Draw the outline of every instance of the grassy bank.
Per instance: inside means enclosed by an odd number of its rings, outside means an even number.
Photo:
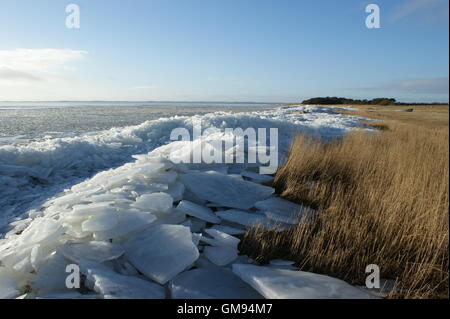
[[[316,217],[309,225],[300,225],[293,230],[277,233],[253,229],[245,233],[240,250],[261,261],[276,258],[294,259],[302,270],[326,274],[343,279],[353,284],[364,284],[366,276],[365,269],[368,264],[377,264],[380,268],[382,278],[395,279],[402,292],[388,296],[392,298],[448,298],[448,246],[449,242],[448,223],[449,189],[448,107],[423,107],[411,113],[361,107],[356,111],[342,111],[348,113],[384,120],[373,124],[380,129],[377,134],[354,132],[343,139],[326,145],[304,136],[297,137],[291,147],[288,161],[277,173],[274,183],[277,190],[283,197],[298,203],[310,205],[319,210]]]

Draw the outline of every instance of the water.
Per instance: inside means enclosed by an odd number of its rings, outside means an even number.
[[[89,132],[94,132],[116,127],[135,125],[154,119],[176,115],[182,116],[187,115],[202,114],[219,111],[244,112],[260,110],[277,106],[275,104],[263,103],[210,102],[0,102],[0,145],[9,145],[22,144],[32,141],[50,137],[71,137]]]

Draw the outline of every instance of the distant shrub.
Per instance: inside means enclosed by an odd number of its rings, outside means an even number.
[[[386,105],[392,105],[396,104],[396,100],[392,98],[376,98],[371,100],[363,99],[364,100],[356,99],[351,99],[340,97],[317,97],[302,101],[302,104],[307,104],[330,105],[353,104]]]

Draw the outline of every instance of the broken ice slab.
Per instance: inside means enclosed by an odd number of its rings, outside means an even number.
[[[139,176],[147,179],[158,173],[162,169],[166,168],[166,164],[162,163],[147,163],[143,164],[139,164],[135,165],[131,168],[130,169],[131,173],[127,174],[131,177],[134,176]]]
[[[66,287],[66,279],[68,275],[66,268],[69,263],[59,254],[55,253],[49,257],[37,273],[35,277],[31,282],[31,287],[36,290],[38,294],[46,294],[58,292],[66,292],[72,290]]]
[[[110,299],[114,298],[121,299],[165,299],[165,289],[161,286],[155,283],[133,276],[122,275],[102,265],[88,264],[83,267],[89,278],[93,283],[93,290],[102,295],[106,299]]]
[[[65,217],[70,218],[83,218],[97,214],[103,213],[102,214],[114,213],[117,209],[112,206],[113,202],[98,202],[100,203],[96,203],[76,205],[72,207],[72,211],[68,214],[65,215]]]
[[[0,267],[0,299],[10,299],[15,298],[20,295],[19,287],[18,286],[16,282],[7,269],[3,267]]]
[[[233,209],[231,210],[219,211],[215,214],[224,220],[225,220],[240,224],[245,226],[249,226],[249,227],[267,223],[268,219],[264,216],[259,214],[250,213],[243,211]]]
[[[206,222],[200,219],[198,219],[194,217],[190,218],[187,220],[190,221],[190,225],[189,226],[192,232],[201,232],[206,226]]]
[[[105,261],[112,260],[116,259],[123,255],[124,251],[123,247],[119,245],[101,241],[91,241],[87,243],[67,243],[63,245],[59,248],[60,253],[65,257],[75,262],[79,262],[83,260],[87,260],[96,262],[101,263]]]
[[[62,227],[61,223],[53,219],[47,218],[37,218],[23,231],[18,240],[24,245],[41,243],[42,244],[49,245],[56,242],[61,234],[64,232],[64,228]]]
[[[178,205],[176,209],[183,212],[188,215],[204,220],[211,223],[216,223],[214,224],[220,223],[221,219],[217,217],[210,208],[205,207],[186,200],[182,200]]]
[[[304,218],[310,218],[316,211],[306,206],[296,204],[286,200],[279,197],[273,197],[262,201],[255,203],[255,207],[264,212],[268,218],[272,219],[272,220],[290,224],[297,224]]]
[[[157,173],[153,175],[148,177],[149,182],[154,183],[161,183],[168,184],[173,183],[176,181],[178,174],[178,173],[172,170],[168,171],[162,171]]]
[[[256,202],[265,199],[274,193],[274,189],[273,188],[246,181],[241,180],[222,174],[215,172],[202,172],[200,173],[195,173],[181,174],[180,179],[191,192],[201,199],[220,204],[225,207],[230,207],[234,208],[247,209],[251,208]]]
[[[199,256],[199,252],[192,239],[192,235],[189,228],[181,225],[155,225],[141,232],[132,238],[127,245],[126,251],[129,261],[143,274],[161,284],[164,284],[172,278],[193,264]]]
[[[183,199],[183,194],[185,190],[185,186],[181,182],[175,181],[174,183],[170,184],[169,184],[168,188],[167,193],[172,196],[174,202],[179,201]]]
[[[156,218],[152,213],[147,212],[143,212],[136,209],[132,209],[121,211],[118,215],[118,222],[117,226],[109,230],[105,231],[100,231],[94,232],[94,238],[97,240],[102,240],[115,239],[119,238],[124,237],[132,233],[140,231],[147,227],[154,222],[155,222]]]
[[[371,298],[371,296],[357,288],[352,286],[341,280],[327,276],[307,272],[272,268],[268,267],[245,264],[233,264],[232,268],[233,272],[259,292],[263,296],[268,299],[362,299]]]
[[[83,231],[81,226],[75,225],[65,224],[63,225],[67,226],[67,231],[66,229],[65,234],[76,239],[82,239],[88,237],[92,235],[92,232],[88,231]]]
[[[247,284],[238,277],[232,273],[230,269],[218,267],[208,267],[206,268],[194,269],[181,273],[170,282],[169,287],[172,299],[262,299],[263,297]]]
[[[208,202],[205,200],[201,199],[193,193],[187,189],[186,189],[183,195],[183,199],[193,202],[200,205],[204,205]]]
[[[237,249],[240,239],[225,233],[216,229],[210,229],[205,229],[206,233],[214,238],[214,246],[222,246],[235,248]]]
[[[104,190],[100,187],[96,187],[93,191],[84,191],[80,190],[80,191],[69,193],[60,197],[56,198],[52,203],[52,205],[60,206],[62,207],[66,205],[71,206],[75,204],[79,204],[83,202],[87,202],[90,200],[87,200],[87,196],[97,194],[103,191]]]
[[[246,231],[247,230],[232,227],[228,226],[220,225],[215,225],[211,227],[211,229],[215,229],[222,232],[226,233],[230,235],[240,235],[245,233]]]
[[[100,181],[101,186],[105,189],[110,190],[115,188],[120,187],[128,183],[129,179],[127,173],[117,173],[113,175],[111,174],[106,178]]]
[[[87,197],[86,200],[91,201],[89,202],[95,203],[108,202],[112,204],[118,202],[125,200],[127,200],[125,197],[120,195],[108,193],[104,193],[102,194],[98,194]]]
[[[119,219],[117,211],[112,212],[104,213],[97,214],[91,217],[82,223],[82,231],[86,232],[105,231],[112,229],[118,225]]]
[[[245,170],[241,172],[242,177],[243,176],[249,178],[254,182],[259,183],[268,183],[272,181],[273,179],[273,177],[268,175],[259,174],[251,171]]]
[[[135,207],[144,211],[157,212],[166,212],[172,208],[173,202],[173,198],[169,194],[160,192],[158,193],[144,194],[137,198],[135,204],[134,202],[131,206]]]
[[[162,213],[153,213],[157,218],[154,223],[155,225],[158,224],[180,224],[186,221],[186,217],[185,213],[182,212],[175,209],[176,208],[171,208],[168,212]]]
[[[238,252],[236,248],[230,247],[224,247],[206,246],[203,253],[206,258],[215,264],[219,266],[224,266],[234,261],[238,256]]]

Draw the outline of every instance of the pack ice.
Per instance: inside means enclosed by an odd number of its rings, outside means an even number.
[[[134,160],[118,167],[100,172],[29,210],[26,215],[11,222],[8,231],[0,241],[0,298],[270,298],[343,298],[366,297],[364,293],[343,282],[329,277],[297,271],[294,265],[276,261],[269,266],[263,266],[239,252],[240,236],[250,226],[277,227],[280,231],[289,228],[315,213],[310,209],[279,198],[274,194],[274,189],[265,185],[272,177],[255,173],[255,166],[239,164],[186,164],[174,162],[169,158],[170,150],[177,149],[179,158],[187,158],[193,148],[203,145],[196,142],[174,142],[155,149],[148,153],[134,156]],[[262,127],[286,125],[290,113],[280,109],[277,120],[269,113],[243,117],[239,121],[248,126],[258,120]],[[11,174],[35,176],[50,182],[53,178],[50,171],[15,167]],[[224,115],[210,120],[218,127],[231,118]],[[70,167],[55,163],[53,172]],[[224,139],[224,134],[211,135],[209,140]],[[150,134],[141,127],[140,136]],[[114,151],[113,159],[117,160],[119,152]],[[80,279],[79,285],[73,284],[76,277]],[[181,124],[179,119],[170,125]],[[293,135],[290,131],[284,137]],[[73,276],[79,270],[80,276]],[[287,148],[289,140],[284,140]],[[2,165],[1,170],[9,169]]]

